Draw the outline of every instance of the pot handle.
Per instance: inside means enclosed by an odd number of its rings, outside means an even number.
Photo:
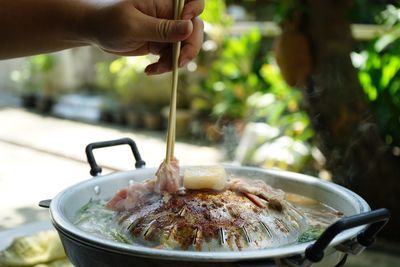
[[[52,199],[46,199],[48,200],[43,200],[39,202],[39,206],[43,208],[50,208],[51,200]]]
[[[97,163],[94,156],[93,151],[95,149],[120,145],[128,145],[130,146],[136,161],[135,166],[136,168],[140,168],[144,166],[145,164],[141,157],[135,142],[132,139],[128,138],[123,138],[121,139],[99,142],[92,143],[86,146],[86,149],[85,149],[88,162],[91,168],[90,173],[92,176],[96,176],[100,174],[102,171],[102,169]]]
[[[333,239],[340,233],[346,230],[360,226],[368,224],[367,228],[358,234],[356,239],[359,244],[364,247],[367,247],[373,244],[378,233],[384,226],[388,221],[390,217],[390,212],[385,208],[375,210],[351,216],[342,218],[328,227],[316,241],[305,249],[305,257],[309,262],[314,263],[321,261],[324,256],[324,251],[328,246]]]

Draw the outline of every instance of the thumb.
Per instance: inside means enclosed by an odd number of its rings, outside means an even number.
[[[189,20],[171,20],[155,18],[139,12],[138,22],[139,34],[140,35],[136,36],[144,41],[159,42],[176,42],[184,40],[192,34],[193,28],[193,23]]]

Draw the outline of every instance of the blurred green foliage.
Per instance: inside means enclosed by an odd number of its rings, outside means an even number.
[[[145,67],[156,60],[156,56],[139,56],[135,57],[123,57],[117,58],[111,61],[96,63],[96,86],[101,93],[107,96],[107,101],[104,108],[115,109],[119,108],[140,111],[149,111],[158,113],[164,106],[168,105],[170,88],[170,75],[166,74],[163,75],[149,76],[144,73]]]
[[[400,8],[389,5],[385,11],[376,19],[386,27],[387,32],[378,38],[369,43],[366,49],[357,54],[353,54],[353,61],[359,72],[359,79],[363,89],[369,100],[373,111],[378,121],[381,130],[385,137],[387,144],[396,145],[400,145],[400,50]]]
[[[265,121],[270,125],[279,128],[282,135],[289,136],[295,140],[304,141],[308,141],[313,137],[314,133],[311,127],[308,115],[300,109],[301,96],[301,92],[287,85],[283,79],[277,66],[272,57],[268,59],[269,63],[265,63],[260,70],[260,74],[266,85],[262,91],[259,91],[250,96],[247,103],[251,109],[250,121]]]
[[[209,107],[216,118],[224,117],[233,120],[239,120],[263,122],[280,129],[280,135],[311,144],[314,133],[310,125],[310,120],[306,113],[299,107],[301,100],[300,92],[288,87],[283,80],[273,59],[260,52],[260,47],[265,45],[259,32],[254,31],[240,36],[224,36],[218,46],[217,56],[208,69],[204,79],[200,81],[200,88],[209,95],[203,99],[203,105],[198,106]],[[385,4],[397,1],[377,1],[355,0],[349,15],[353,23],[375,23],[384,25],[387,30],[385,34],[369,43],[365,49],[355,57],[355,64],[358,69],[360,82],[379,124],[381,130],[388,144],[400,145],[400,40],[400,16],[399,9],[392,5],[388,5],[383,13],[376,17],[384,8]],[[274,2],[265,3],[265,5],[275,5],[276,15],[272,18],[278,22],[293,8],[302,8],[292,0],[285,0],[278,3]],[[260,1],[255,0],[249,1],[233,1],[226,1],[235,4],[242,4],[248,11]],[[255,60],[261,60],[262,64],[256,64]],[[362,42],[356,45],[363,47]]]
[[[96,80],[97,86],[105,92],[111,93],[111,95],[120,101],[122,105],[124,105],[130,102],[133,96],[132,84],[137,80],[137,71],[135,71],[136,65],[134,64],[129,64],[128,59],[129,58],[123,57],[116,59],[110,63],[108,62],[100,62],[96,64]]]
[[[245,34],[237,35],[226,35],[225,31],[220,32],[223,38],[212,36],[217,49],[212,52],[202,51],[202,53],[213,53],[213,60],[207,68],[198,83],[192,84],[191,89],[197,97],[194,97],[192,106],[205,114],[212,114],[215,119],[221,119],[233,121],[238,120],[244,120],[250,122],[265,122],[274,127],[280,128],[283,135],[287,135],[302,141],[309,140],[313,135],[308,116],[299,107],[301,99],[301,93],[287,85],[281,77],[279,69],[271,55],[266,55],[262,49],[266,44],[259,30],[255,29]],[[225,10],[224,1],[206,2],[206,8],[203,15],[212,25],[222,25],[224,21],[229,21],[224,14],[213,14]]]
[[[262,90],[256,92],[249,97],[246,103],[250,110],[248,120],[250,122],[262,122],[272,127],[269,131],[272,133],[274,128],[277,134],[265,139],[261,142],[256,142],[250,147],[244,159],[244,164],[259,165],[269,168],[275,167],[295,171],[307,172],[315,174],[315,170],[321,167],[321,158],[314,158],[311,151],[316,150],[313,144],[314,131],[312,129],[308,115],[300,109],[301,96],[301,92],[287,85],[281,75],[279,70],[271,55],[258,71],[264,84]]]
[[[55,59],[54,55],[48,54],[33,56],[28,59],[28,63],[25,68],[23,68],[20,70],[16,70],[11,73],[11,78],[18,86],[22,93],[38,93],[49,87],[50,72],[52,71],[55,65]]]
[[[208,23],[215,25],[224,25],[229,24],[230,20],[229,16],[227,16],[226,11],[226,5],[224,0],[213,0],[211,1],[207,1],[203,13],[200,15],[201,19]]]
[[[271,39],[266,39],[262,37],[261,33],[258,29],[254,29],[247,33],[238,35],[226,34],[229,25],[225,25],[225,31],[217,31],[218,35],[211,29],[206,42],[206,48],[211,42],[215,49],[202,51],[200,58],[207,58],[212,60],[198,60],[200,77],[197,83],[193,83],[190,88],[193,93],[192,107],[204,114],[211,114],[215,122],[221,121],[226,125],[235,125],[238,121],[262,123],[275,134],[269,138],[260,137],[246,147],[241,160],[243,164],[270,167],[276,167],[299,171],[304,169],[306,165],[312,165],[313,159],[311,155],[312,147],[312,138],[314,134],[310,126],[310,121],[306,113],[300,110],[301,92],[288,86],[284,81],[271,53],[265,53],[265,46],[271,46]],[[229,133],[225,133],[230,147],[233,143]],[[207,8],[204,18],[213,17],[207,15]],[[223,24],[214,21],[218,27]]]
[[[201,88],[212,93],[213,97],[213,102],[212,113],[217,117],[225,116],[228,119],[244,119],[248,112],[246,101],[249,96],[255,92],[261,90],[262,82],[253,65],[256,56],[259,49],[261,35],[258,31],[253,31],[248,34],[243,35],[239,37],[233,37],[225,38],[220,48],[220,52],[218,58],[213,62],[206,78],[201,83]]]

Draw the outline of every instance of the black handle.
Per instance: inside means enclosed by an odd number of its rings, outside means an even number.
[[[316,242],[307,247],[305,251],[305,255],[306,259],[313,263],[321,261],[324,256],[324,251],[332,240],[340,233],[351,228],[353,228],[364,225],[369,224],[369,226],[363,231],[357,235],[357,242],[361,245],[366,247],[371,245],[375,242],[375,238],[378,233],[384,226],[390,218],[390,212],[386,209],[380,209],[342,218],[327,228],[318,239]]]
[[[46,199],[48,200],[43,200],[39,202],[39,206],[43,208],[50,208],[51,200],[52,199]]]
[[[145,164],[141,157],[135,142],[132,139],[128,138],[124,138],[115,140],[99,142],[92,143],[86,146],[86,154],[88,162],[89,163],[91,168],[90,173],[92,176],[96,176],[102,172],[102,168],[97,164],[94,156],[93,151],[95,149],[120,145],[128,145],[130,146],[136,161],[135,166],[136,168],[140,168],[144,166]]]

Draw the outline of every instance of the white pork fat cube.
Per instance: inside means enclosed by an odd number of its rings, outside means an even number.
[[[204,167],[198,166],[200,167],[192,167],[185,169],[184,174],[183,183],[185,188],[198,190],[199,189],[203,189],[224,190],[227,180],[227,176],[225,170],[222,166],[202,166]]]

